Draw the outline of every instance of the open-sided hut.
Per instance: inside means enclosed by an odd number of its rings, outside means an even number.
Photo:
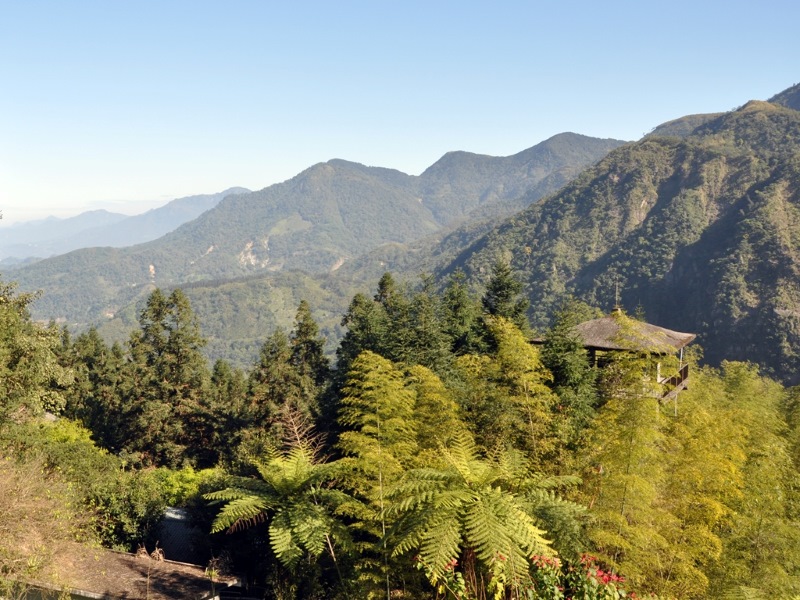
[[[696,338],[696,334],[674,331],[628,317],[619,309],[615,309],[610,315],[581,323],[575,327],[574,331],[586,349],[593,364],[600,365],[607,359],[610,353],[619,352],[635,352],[658,356],[678,355],[678,372],[661,375],[661,362],[657,363],[657,381],[665,386],[665,397],[671,396],[687,386],[689,377],[689,366],[684,359],[684,348]]]

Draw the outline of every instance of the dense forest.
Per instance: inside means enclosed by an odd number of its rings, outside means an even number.
[[[689,388],[672,395],[655,374],[677,366],[645,345],[606,355],[594,365],[575,332],[574,325],[600,315],[592,306],[568,298],[552,313],[547,333],[533,341],[527,302],[508,262],[496,262],[481,294],[473,294],[459,271],[440,287],[430,277],[408,284],[384,274],[373,296],[355,294],[340,322],[345,333],[331,358],[307,302],[299,303],[291,331],[277,330],[262,343],[258,359],[246,370],[220,360],[209,366],[198,320],[184,291],[152,291],[125,343],[108,344],[94,329],[73,337],[66,328],[36,324],[28,312],[36,297],[0,281],[0,596],[8,597],[44,574],[62,544],[72,541],[130,551],[141,545],[152,548],[154,526],[168,505],[186,508],[206,535],[207,560],[245,576],[252,590],[270,599],[412,598],[417,599],[800,598],[800,393],[767,377],[753,364],[723,361],[717,369],[701,365],[701,350],[687,353],[692,372]],[[621,332],[635,331],[635,317],[616,313]]]

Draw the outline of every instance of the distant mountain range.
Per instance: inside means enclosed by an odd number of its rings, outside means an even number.
[[[51,217],[47,219],[22,223],[0,229],[0,260],[5,259],[6,266],[33,258],[46,258],[82,248],[109,246],[119,248],[147,242],[160,237],[217,205],[225,196],[249,192],[244,188],[231,188],[217,194],[197,195],[174,200],[161,207],[153,209],[139,215],[131,216],[100,210],[84,212],[74,217],[63,219]]]
[[[315,165],[293,178],[257,192],[230,195],[197,218],[154,241],[122,249],[104,247],[79,250],[17,269],[12,275],[24,289],[42,289],[46,292],[34,308],[35,317],[54,318],[83,326],[117,313],[154,286],[167,287],[297,270],[326,275],[368,251],[387,243],[406,244],[477,216],[511,214],[520,208],[520,193],[530,190],[523,202],[533,202],[625,142],[596,139],[569,133],[559,135],[512,157],[494,157],[463,153],[449,153],[420,176],[411,176],[395,170],[366,166],[338,159]]]

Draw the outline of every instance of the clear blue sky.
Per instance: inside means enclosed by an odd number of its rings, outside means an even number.
[[[687,114],[729,110],[751,99],[764,99],[800,81],[799,4],[796,0],[625,2],[571,1],[334,1],[306,2],[230,1],[0,0],[0,206],[4,224],[51,215],[67,216],[98,207],[131,214],[185,195],[215,192],[236,184],[256,190],[289,178],[314,163],[337,157],[418,174],[450,149],[497,155],[511,155],[562,131],[633,140],[660,123]]]

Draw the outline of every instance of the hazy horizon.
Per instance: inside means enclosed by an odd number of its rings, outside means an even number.
[[[556,5],[509,1],[491,4],[455,2],[390,4],[305,2],[289,5],[245,1],[225,6],[210,2],[138,3],[134,5],[89,0],[78,4],[5,3],[2,23],[0,76],[6,86],[0,102],[0,226],[52,216],[69,217],[95,208],[136,215],[178,198],[239,186],[257,190],[290,178],[309,166],[335,158],[396,169],[416,176],[448,151],[461,150],[497,156],[511,155],[567,130],[592,137],[635,140],[663,122],[689,114],[727,111],[752,99],[765,100],[798,81],[794,29],[800,6],[787,0],[762,3],[726,2],[651,4],[567,2]]]

